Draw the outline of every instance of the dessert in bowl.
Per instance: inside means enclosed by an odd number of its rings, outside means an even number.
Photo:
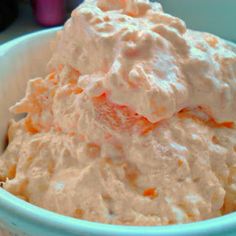
[[[27,115],[18,121],[11,121],[8,132],[9,144],[0,159],[3,188],[22,199],[43,208],[82,220],[121,225],[151,226],[187,223],[214,218],[235,211],[235,166],[236,162],[235,103],[236,90],[235,81],[236,60],[234,48],[218,37],[205,33],[194,32],[186,29],[184,22],[163,12],[159,4],[145,1],[87,1],[78,8],[73,11],[71,19],[66,23],[64,29],[58,33],[54,46],[54,51],[49,63],[50,74],[44,78],[39,77],[28,82],[26,93],[23,99],[10,108],[11,113]]]

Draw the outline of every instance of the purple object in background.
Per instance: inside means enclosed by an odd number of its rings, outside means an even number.
[[[60,25],[64,23],[66,14],[65,0],[32,0],[32,4],[35,17],[39,24],[49,27],[52,26]]]

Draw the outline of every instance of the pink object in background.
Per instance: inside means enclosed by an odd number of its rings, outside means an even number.
[[[44,26],[53,26],[63,24],[65,20],[66,11],[65,6],[65,0],[32,0],[32,3],[35,17],[38,22],[39,23]]]

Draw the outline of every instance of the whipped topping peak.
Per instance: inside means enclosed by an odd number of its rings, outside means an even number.
[[[67,64],[79,71],[83,75],[90,75],[90,88],[97,80],[92,78],[100,74],[103,78],[101,85],[109,94],[110,99],[115,103],[128,106],[137,113],[146,117],[153,123],[170,117],[185,107],[203,107],[217,120],[221,122],[234,120],[236,116],[236,109],[234,101],[236,92],[230,84],[235,84],[235,53],[228,49],[225,43],[214,36],[207,34],[197,34],[187,30],[183,21],[163,12],[160,4],[142,0],[122,0],[116,1],[100,0],[98,1],[87,1],[79,7],[73,11],[71,19],[66,24],[57,41],[57,48],[50,64],[55,68],[61,64]]]

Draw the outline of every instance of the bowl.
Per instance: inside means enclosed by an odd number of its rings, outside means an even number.
[[[0,227],[6,232],[0,235],[35,236],[124,236],[189,236],[193,235],[200,236],[215,236],[226,235],[224,236],[236,235],[236,213],[232,213],[224,216],[199,222],[179,225],[165,226],[122,226],[97,223],[76,219],[51,212],[28,203],[14,196],[3,189],[0,188]],[[1,46],[0,47],[0,122],[0,136],[1,152],[4,149],[5,137],[8,122],[11,117],[7,109],[23,96],[28,78],[46,75],[46,63],[51,56],[50,43],[58,29],[56,28],[30,34],[11,41]]]

